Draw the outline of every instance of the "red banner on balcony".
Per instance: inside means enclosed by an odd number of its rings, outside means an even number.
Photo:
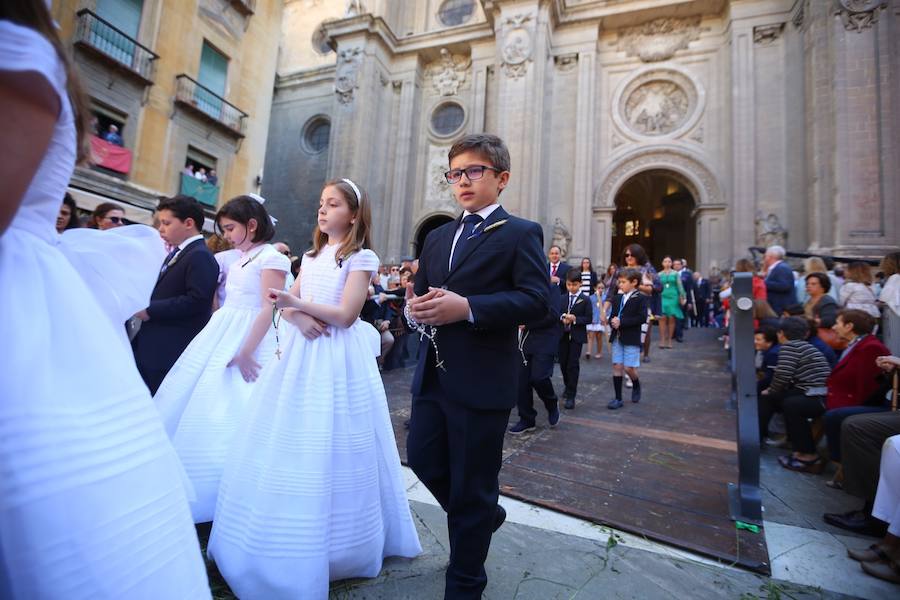
[[[118,172],[126,174],[130,172],[132,157],[132,152],[125,148],[108,142],[96,136],[91,136],[90,143],[91,141],[92,156],[94,163],[99,166]]]

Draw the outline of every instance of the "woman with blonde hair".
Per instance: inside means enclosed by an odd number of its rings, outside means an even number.
[[[839,302],[845,309],[856,309],[864,311],[877,320],[880,316],[880,311],[876,303],[876,297],[871,287],[873,280],[870,266],[863,261],[856,261],[849,264],[845,272],[845,282],[840,291]]]

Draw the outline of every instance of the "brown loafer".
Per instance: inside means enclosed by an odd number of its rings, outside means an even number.
[[[874,544],[864,549],[848,549],[847,554],[852,559],[861,562],[877,562],[881,561],[888,562],[889,558],[886,553],[882,550],[878,544]]]
[[[877,578],[894,583],[900,583],[900,567],[894,562],[862,562],[861,567],[866,573]]]

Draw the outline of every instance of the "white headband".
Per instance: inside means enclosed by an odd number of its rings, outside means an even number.
[[[356,184],[349,179],[343,177],[342,181],[348,184],[353,190],[357,198],[358,203],[361,204],[362,202],[361,192],[360,191]]]
[[[266,201],[265,198],[255,193],[248,193],[247,196],[248,196],[262,205],[264,205]],[[273,215],[269,214],[269,218],[273,225],[276,225],[278,221]]]

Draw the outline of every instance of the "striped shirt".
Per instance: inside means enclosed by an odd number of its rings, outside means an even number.
[[[821,352],[806,341],[798,340],[793,340],[781,345],[777,363],[769,389],[772,394],[786,391],[790,388],[798,388],[806,392],[818,388],[824,388],[831,370],[827,360]]]
[[[594,292],[591,288],[591,277],[592,273],[590,271],[584,272],[584,270],[581,274],[581,292],[590,295]]]

